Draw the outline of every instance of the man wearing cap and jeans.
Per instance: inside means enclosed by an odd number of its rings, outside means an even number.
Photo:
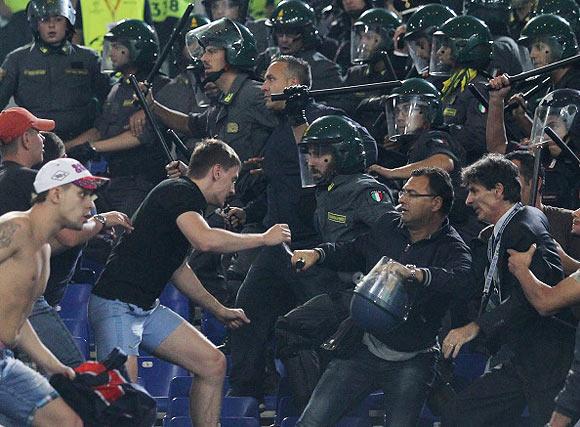
[[[72,379],[75,375],[74,371],[60,362],[41,342],[27,319],[35,300],[43,294],[49,274],[50,242],[61,229],[69,228],[81,231],[94,208],[94,191],[107,180],[92,176],[80,163],[72,159],[59,159],[47,163],[38,173],[34,181],[34,194],[33,206],[25,212],[11,212],[0,217],[0,323],[0,414],[7,416],[14,425],[35,425],[82,426],[82,421],[50,385],[46,379],[14,358],[11,349],[17,347],[28,354],[35,363],[49,374],[61,373]],[[34,139],[38,130],[29,127],[23,139]],[[49,125],[46,121],[38,120],[33,124],[41,128]]]
[[[33,165],[43,162],[43,136],[38,132],[52,130],[55,125],[54,121],[39,119],[24,108],[16,107],[0,112],[0,151],[2,158],[0,165],[0,215],[13,211],[25,211],[31,208],[31,196],[33,192],[33,184],[37,171],[30,169]],[[118,212],[109,212],[94,217],[85,224],[82,231],[63,230],[58,233],[51,243],[53,252],[51,263],[49,286],[59,283],[59,269],[66,277],[76,264],[77,254],[71,257],[68,253],[70,248],[80,245],[104,229],[117,225],[129,226],[128,217]],[[65,365],[74,367],[85,359],[76,346],[68,330],[56,311],[41,296],[36,302],[29,319],[35,331],[50,350]]]

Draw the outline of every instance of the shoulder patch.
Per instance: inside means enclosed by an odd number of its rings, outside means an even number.
[[[376,202],[380,202],[384,200],[386,196],[385,197],[385,192],[381,190],[372,190],[374,191],[370,191],[370,198]]]
[[[443,113],[444,117],[455,117],[457,113],[457,110],[453,108],[448,107],[444,109]]]
[[[327,215],[328,222],[329,221],[337,223],[344,224],[345,224],[347,219],[348,218],[344,215],[338,214],[332,212],[328,212]]]
[[[485,114],[487,111],[487,109],[482,105],[484,104],[479,103],[478,106],[478,110],[481,114]]]

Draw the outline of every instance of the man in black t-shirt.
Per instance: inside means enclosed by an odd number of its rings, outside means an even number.
[[[122,237],[111,253],[104,270],[95,287],[89,303],[89,318],[94,332],[98,359],[105,357],[116,345],[129,355],[126,366],[132,380],[137,381],[137,358],[139,345],[157,356],[181,366],[195,374],[190,395],[190,413],[194,425],[217,425],[219,420],[221,396],[226,364],[224,355],[206,339],[193,326],[169,309],[159,304],[158,299],[169,279],[190,299],[212,313],[229,327],[236,328],[249,322],[242,309],[227,309],[205,290],[185,260],[190,245],[199,251],[224,253],[264,246],[273,246],[290,241],[290,230],[286,224],[277,224],[262,234],[237,234],[209,227],[202,215],[208,204],[223,206],[227,197],[232,196],[240,167],[240,160],[231,147],[218,140],[205,140],[197,146],[192,156],[185,176],[160,182],[147,196],[133,217],[134,231]]]

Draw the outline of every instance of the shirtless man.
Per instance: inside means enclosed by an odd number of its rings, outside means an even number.
[[[61,373],[72,379],[75,375],[74,371],[60,362],[41,342],[27,319],[34,302],[44,291],[49,274],[49,262],[51,250],[49,242],[61,229],[67,228],[80,230],[91,215],[91,211],[94,207],[94,192],[106,179],[95,177],[80,163],[73,159],[59,159],[50,162],[40,169],[34,182],[35,197],[31,209],[25,212],[11,212],[0,216],[0,414],[7,416],[17,425],[48,426],[82,426],[82,421],[49,384],[46,379],[14,358],[11,349],[17,347],[26,352],[37,365],[49,374]]]

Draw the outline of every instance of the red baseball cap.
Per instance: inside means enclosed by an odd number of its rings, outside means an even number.
[[[55,127],[55,123],[53,120],[43,119],[39,119],[27,110],[21,107],[12,107],[0,112],[0,141],[4,144],[10,143],[14,139],[24,134],[28,129],[32,128],[41,131],[52,131]]]

